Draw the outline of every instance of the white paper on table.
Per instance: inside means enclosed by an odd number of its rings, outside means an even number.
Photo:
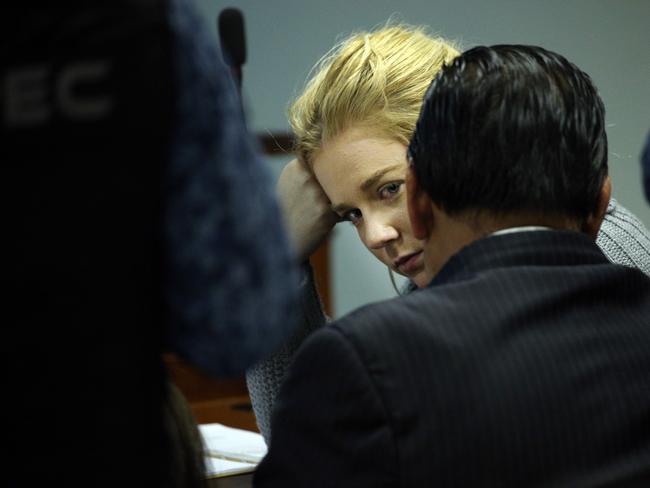
[[[208,456],[223,458],[232,461],[244,462],[251,463],[255,465],[266,455],[267,447],[261,434],[245,430],[225,426],[217,423],[211,424],[203,424],[199,425],[199,429],[203,437]]]
[[[206,456],[205,462],[207,473],[207,477],[210,478],[226,476],[245,473],[254,471],[256,464],[228,460],[214,457]]]

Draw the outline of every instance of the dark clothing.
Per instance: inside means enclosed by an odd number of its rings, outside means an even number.
[[[650,279],[638,270],[611,264],[595,244],[585,236],[574,232],[540,231],[488,237],[472,243],[450,259],[429,287],[403,297],[362,308],[311,335],[298,353],[280,393],[273,419],[270,449],[255,475],[256,487],[519,487],[528,486],[561,487],[650,486],[650,473]]]
[[[10,4],[0,14],[2,91],[0,145],[5,245],[3,276],[8,286],[4,316],[9,412],[5,416],[19,432],[5,442],[16,461],[9,461],[8,485],[115,486],[189,486],[172,471],[179,449],[165,424],[170,401],[160,352],[166,347],[212,375],[239,373],[277,347],[292,329],[297,278],[267,169],[256,155],[244,124],[234,85],[211,36],[187,0],[130,0],[110,2],[67,2],[45,6]]]

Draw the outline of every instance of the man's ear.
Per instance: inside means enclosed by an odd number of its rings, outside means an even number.
[[[431,233],[433,225],[432,201],[426,192],[420,186],[413,167],[409,165],[406,177],[406,193],[408,214],[414,237],[420,240],[424,240],[428,238]]]
[[[598,199],[596,211],[588,217],[582,230],[595,240],[606,213],[607,208],[611,197],[611,178],[607,175],[601,187]]]

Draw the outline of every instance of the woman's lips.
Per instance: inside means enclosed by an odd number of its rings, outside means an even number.
[[[403,274],[408,275],[415,271],[421,267],[422,259],[422,251],[419,251],[402,257],[395,261],[395,266],[398,271]]]

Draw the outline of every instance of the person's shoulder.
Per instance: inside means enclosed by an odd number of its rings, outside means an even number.
[[[445,299],[435,289],[419,289],[407,295],[365,305],[332,322],[326,329],[337,334],[344,340],[350,343],[357,350],[381,350],[387,347],[393,347],[405,341],[409,341],[421,333],[429,337],[434,336],[445,328],[445,321],[431,320],[438,315],[436,311],[446,307]]]
[[[607,208],[603,223],[601,227],[601,232],[604,231],[611,234],[616,226],[625,226],[632,230],[636,234],[642,235],[644,240],[648,241],[650,237],[648,230],[637,216],[615,199],[611,198]]]
[[[332,325],[344,331],[351,331],[362,327],[366,324],[391,326],[397,323],[405,323],[416,319],[412,311],[417,308],[417,303],[423,301],[423,290],[417,290],[405,295],[364,305],[336,320]]]
[[[637,268],[650,277],[650,232],[636,216],[613,198],[611,198],[607,211],[597,238],[597,244],[611,262]]]

